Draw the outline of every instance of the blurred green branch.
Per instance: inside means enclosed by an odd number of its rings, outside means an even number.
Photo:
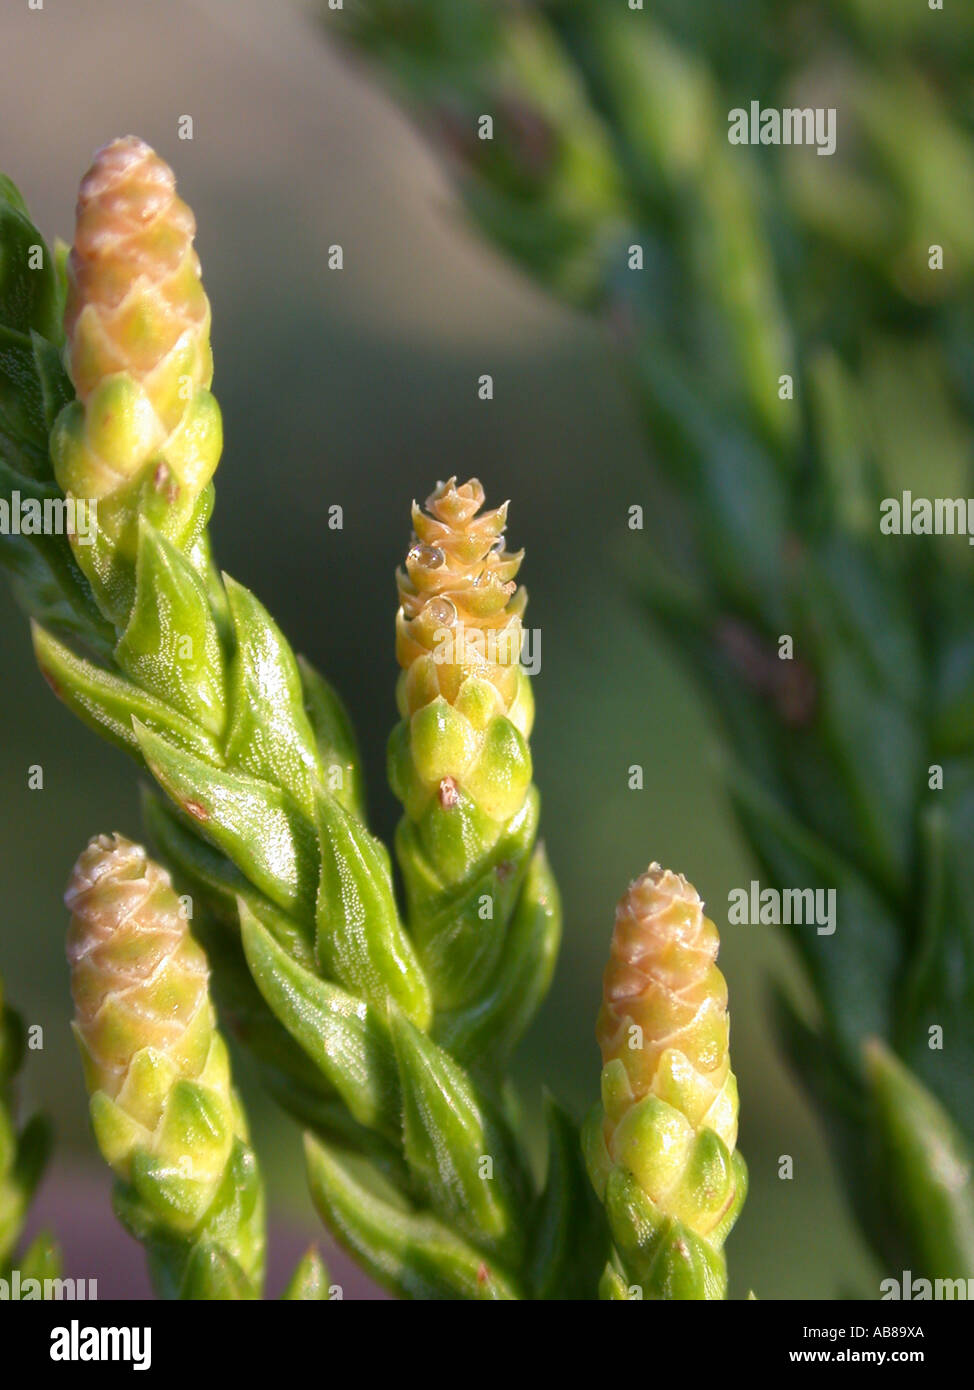
[[[18,1270],[21,1288],[29,1280],[58,1279],[61,1272],[61,1257],[57,1246],[48,1232],[40,1232],[28,1247],[18,1254],[17,1249],[30,1203],[47,1166],[52,1140],[50,1125],[44,1117],[35,1114],[20,1129],[17,1125],[15,1083],[23,1063],[26,1044],[26,1030],[20,1017],[6,1004],[0,982],[0,1279],[9,1280],[14,1269]]]

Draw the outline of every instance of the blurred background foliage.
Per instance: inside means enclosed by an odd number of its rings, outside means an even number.
[[[339,41],[336,11],[247,0],[174,0],[134,7],[118,0],[71,6],[50,0],[42,12],[3,10],[0,48],[15,56],[0,94],[0,165],[18,182],[46,235],[70,235],[74,190],[94,148],[112,135],[139,132],[172,163],[200,227],[198,245],[214,313],[215,380],[228,436],[212,532],[222,564],[260,595],[296,645],[329,675],[350,705],[363,746],[376,829],[391,834],[397,809],[385,785],[385,738],[394,721],[393,572],[408,541],[408,503],[449,473],[481,476],[490,499],[512,498],[510,538],[527,549],[528,619],[543,632],[535,754],[546,841],[565,896],[567,936],[551,996],[516,1065],[535,1111],[543,1079],[580,1113],[595,1094],[599,1063],[592,1032],[614,903],[627,881],[653,857],[690,876],[721,926],[728,891],[758,874],[735,830],[715,759],[720,743],[709,711],[624,575],[645,577],[646,544],[626,528],[634,503],[683,538],[678,505],[646,468],[643,427],[590,321],[559,307],[475,232],[423,134],[462,161],[470,135],[441,69],[443,46],[468,73],[482,72],[490,30],[460,24],[430,35],[437,63],[403,63],[398,80],[414,95],[442,87],[421,132]],[[620,340],[649,317],[669,359],[690,367],[723,413],[745,415],[771,454],[800,469],[806,445],[766,379],[797,368],[789,324],[800,320],[843,482],[878,466],[895,489],[923,478],[925,495],[954,495],[969,467],[971,223],[974,16],[957,4],[938,14],[900,0],[842,0],[813,4],[660,0],[653,8],[657,82],[632,81],[665,156],[632,208],[599,153],[600,130],[580,117],[568,148],[549,149],[545,125],[523,118],[520,157],[495,173],[511,196],[473,208],[523,263],[547,267],[561,296],[588,308],[601,292],[591,238],[623,268],[604,315]],[[55,1114],[63,1146],[53,1182],[95,1161],[69,1025],[62,883],[86,836],[103,829],[139,835],[137,793],[128,762],[81,729],[42,687],[19,612],[1,588],[0,797],[5,908],[0,954],[8,995],[28,1021],[45,1025],[45,1048],[28,1066],[29,1099]],[[850,1222],[817,1126],[784,1069],[768,1019],[768,977],[796,977],[778,928],[725,930],[721,964],[729,982],[752,1196],[729,1246],[733,1296],[753,1287],[770,1297],[876,1296],[878,1274]],[[726,111],[754,98],[767,105],[841,105],[844,124],[836,157],[768,149],[749,151],[747,197],[726,171]],[[249,1089],[254,1125],[277,1208],[310,1222],[297,1134]],[[659,228],[639,281],[623,271],[632,226]],[[551,218],[517,218],[543,169]],[[384,17],[462,14],[478,8],[388,4]],[[760,221],[784,270],[778,300],[755,228]],[[945,272],[925,272],[927,244],[950,244]],[[858,524],[874,524],[854,486],[840,491]],[[555,85],[549,99],[560,112],[576,110],[572,92]],[[327,271],[327,246],[342,243],[345,270]],[[496,399],[478,401],[477,377],[492,373]],[[27,766],[44,766],[44,791],[27,790]],[[628,790],[628,767],[643,764],[645,790]],[[180,115],[194,116],[194,140],[176,140]],[[344,531],[327,529],[328,506],[344,507]],[[794,1181],[777,1178],[782,1154],[794,1157]],[[536,67],[543,57],[528,45],[517,60]],[[693,296],[672,293],[689,275]]]

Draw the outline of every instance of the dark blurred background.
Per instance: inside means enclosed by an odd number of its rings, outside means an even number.
[[[139,133],[170,161],[201,228],[197,243],[214,312],[215,383],[227,433],[213,531],[221,564],[260,595],[293,641],[331,678],[350,706],[364,749],[374,826],[388,836],[398,813],[384,776],[384,743],[394,720],[394,570],[409,540],[408,504],[449,474],[480,476],[492,501],[511,498],[511,541],[525,548],[530,623],[543,631],[534,756],[546,837],[567,908],[564,952],[550,997],[516,1064],[533,1109],[545,1081],[581,1114],[596,1095],[599,1061],[592,1031],[615,901],[629,879],[654,858],[689,875],[721,924],[729,889],[752,877],[713,770],[714,734],[676,660],[628,597],[622,570],[628,506],[654,501],[634,422],[597,333],[553,306],[478,240],[423,141],[369,74],[330,46],[307,8],[268,0],[46,0],[40,12],[22,2],[0,10],[0,167],[16,180],[44,234],[70,239],[76,186],[96,147],[115,134]],[[141,834],[133,767],[59,707],[34,669],[26,627],[5,586],[0,588],[0,797],[1,967],[10,1001],[44,1032],[44,1051],[31,1055],[25,1101],[56,1116],[60,1151],[39,1203],[39,1219],[56,1216],[73,1275],[99,1278],[102,1293],[145,1291],[140,1250],[110,1224],[108,1178],[88,1136],[85,1097],[70,1028],[61,887],[84,840],[102,829]],[[816,1126],[778,1059],[766,1015],[766,981],[791,967],[773,926],[729,934],[720,961],[731,986],[734,1053],[753,1194],[729,1246],[733,1296],[824,1297],[875,1290],[875,1273],[848,1219]],[[264,1103],[237,1057],[278,1224],[279,1252],[318,1230],[304,1187],[297,1130]],[[478,401],[477,377],[493,374],[495,400]],[[328,272],[327,247],[343,245],[344,271]],[[630,764],[645,767],[645,790],[628,790]],[[44,790],[27,790],[28,766],[43,765]],[[327,529],[330,505],[344,507],[344,531]],[[781,1154],[794,1157],[794,1181],[777,1178]],[[193,116],[193,141],[176,138],[181,115]]]

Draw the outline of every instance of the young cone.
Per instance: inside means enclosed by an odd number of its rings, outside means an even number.
[[[591,1181],[605,1204],[616,1247],[616,1263],[607,1268],[602,1291],[606,1298],[725,1298],[726,1268],[721,1246],[740,1210],[746,1191],[746,1167],[736,1148],[738,1108],[736,1080],[730,1069],[726,982],[714,963],[720,945],[715,925],[704,916],[699,896],[683,877],[653,865],[628,888],[618,906],[597,1031],[603,1061],[602,1100],[587,1123],[584,1140]]]
[[[507,505],[484,512],[484,489],[475,478],[461,485],[453,478],[437,486],[423,509],[413,503],[413,542],[397,578],[400,603],[396,626],[396,649],[401,671],[396,695],[402,720],[390,740],[390,781],[406,812],[395,841],[409,903],[409,924],[432,985],[439,1016],[439,1036],[456,1054],[484,1059],[486,1049],[501,1052],[514,1044],[546,989],[558,933],[559,912],[556,890],[540,847],[535,848],[538,814],[528,739],[534,717],[529,677],[521,664],[525,591],[515,583],[523,555],[503,548]]]
[[[232,1088],[226,1046],[216,1026],[204,953],[189,933],[186,910],[167,875],[139,846],[118,835],[93,838],[75,865],[64,899],[72,914],[67,946],[76,1016],[74,1025],[91,1099],[91,1120],[102,1153],[122,1181],[117,1204],[123,1220],[146,1245],[162,1293],[198,1296],[200,1270],[218,1270],[219,1288],[210,1297],[256,1296],[261,1285],[264,1251],[262,1186],[247,1138],[243,1112]]]
[[[521,668],[521,620],[528,594],[514,582],[525,552],[512,554],[502,546],[507,520],[507,504],[484,513],[484,489],[476,477],[458,487],[456,478],[438,484],[427,500],[427,511],[413,502],[414,542],[406,557],[406,566],[396,574],[400,606],[396,621],[396,657],[403,669],[398,696],[401,713],[415,714],[439,696],[455,708],[473,705],[468,680],[488,682],[498,694],[476,689],[482,699],[492,698],[497,712],[510,713],[518,695],[522,701],[513,719],[526,739],[531,730],[532,713],[527,678]]]
[[[526,591],[514,582],[524,553],[509,553],[502,547],[508,505],[482,513],[485,494],[476,478],[458,487],[454,478],[437,486],[423,509],[414,502],[412,513],[415,539],[397,576],[400,605],[396,626],[397,658],[402,670],[396,697],[401,715],[410,722],[411,756],[403,769],[402,794],[409,814],[418,822],[434,801],[449,810],[465,797],[482,812],[477,823],[488,840],[523,803],[532,770],[526,743],[534,717],[529,680],[520,664]],[[512,770],[515,759],[520,777],[499,775],[504,740]]]
[[[176,193],[173,171],[145,142],[130,135],[99,150],[80,187],[74,244],[67,262],[66,358],[77,399],[63,408],[52,431],[51,452],[56,479],[67,495],[97,503],[99,542],[93,549],[74,547],[104,606],[120,619],[126,614],[117,589],[130,599],[125,566],[133,566],[140,509],[182,546],[201,528],[210,507],[205,491],[223,447],[220,411],[208,388],[212,378],[209,305],[200,280],[200,264],[192,244],[196,226],[192,212]]]

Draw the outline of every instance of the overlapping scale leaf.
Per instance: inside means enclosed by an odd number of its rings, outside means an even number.
[[[523,1256],[524,1231],[520,1227],[516,1168],[506,1139],[461,1067],[444,1051],[395,1011],[391,1019],[402,1094],[402,1130],[405,1156],[421,1193],[441,1220],[516,1269]]]
[[[508,1271],[456,1234],[449,1226],[410,1205],[395,1189],[383,1182],[373,1167],[365,1166],[340,1149],[309,1139],[306,1143],[309,1178],[314,1203],[334,1236],[376,1280],[406,1299],[434,1299],[508,1300],[522,1297],[519,1285]]]
[[[399,1092],[395,1059],[384,1015],[356,997],[297,963],[277,941],[251,910],[241,900],[240,918],[244,949],[254,979],[271,1010],[343,1098],[352,1116],[364,1125],[397,1138],[399,1130]]]
[[[316,908],[318,961],[324,971],[380,1008],[391,998],[421,1028],[428,1027],[431,1011],[429,988],[410,939],[400,923],[386,854],[366,828],[329,795],[320,794],[317,805],[321,866]]]

